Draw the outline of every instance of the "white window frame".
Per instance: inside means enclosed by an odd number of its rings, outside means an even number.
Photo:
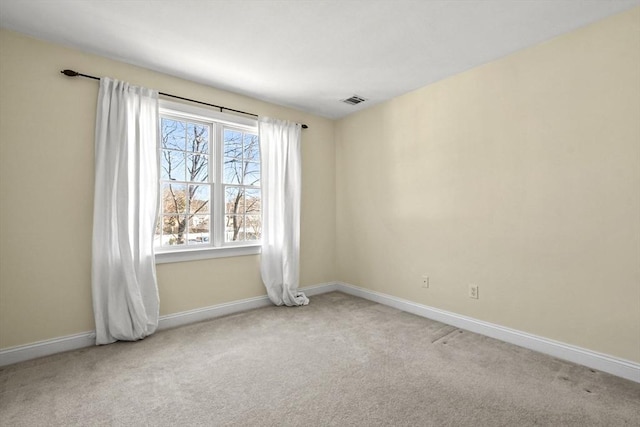
[[[201,246],[160,247],[155,249],[155,264],[189,261],[206,259],[260,254],[261,250],[261,241],[224,242],[224,186],[222,179],[221,159],[223,158],[223,130],[225,126],[240,130],[258,134],[258,124],[256,119],[219,112],[204,108],[165,100],[159,100],[159,118],[163,115],[211,124],[209,174],[213,179],[209,181],[212,189],[212,193],[210,210],[214,216],[210,224],[213,234],[213,240],[211,245]],[[163,208],[159,202],[158,212]],[[158,167],[160,171],[161,159],[159,159]],[[161,128],[157,136],[161,138]],[[159,153],[162,148],[159,143]]]

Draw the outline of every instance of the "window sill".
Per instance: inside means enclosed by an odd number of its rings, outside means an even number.
[[[247,245],[245,246],[206,248],[187,249],[172,251],[161,251],[155,253],[155,260],[156,264],[170,263],[191,261],[207,259],[218,258],[241,256],[261,254],[261,245]]]

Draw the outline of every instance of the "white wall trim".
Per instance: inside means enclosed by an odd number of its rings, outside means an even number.
[[[95,331],[81,333],[52,339],[51,339],[20,346],[0,350],[0,367],[28,360],[63,352],[91,346],[95,345]]]
[[[213,247],[177,250],[166,250],[156,249],[155,254],[155,264],[182,262],[208,259],[243,256],[261,254],[261,246],[253,245],[244,245],[246,246],[224,247]]]
[[[339,290],[338,282],[330,282],[311,286],[303,287],[298,290],[304,292],[306,296],[312,296],[330,292],[337,291]]]
[[[160,316],[158,330],[172,328],[194,323],[253,309],[264,307],[272,304],[266,295],[216,305],[163,316]],[[336,291],[338,287],[336,283],[326,283],[322,284],[299,288],[300,291],[304,292],[307,296],[311,296],[333,291]]]
[[[345,293],[399,309],[411,313],[496,339],[585,366],[640,383],[640,364],[578,347],[498,325],[421,304],[345,283],[337,282],[337,290]]]
[[[37,342],[25,345],[0,350],[0,366],[4,366],[45,356],[95,345],[95,331],[81,333]],[[219,317],[239,312],[272,305],[267,296],[265,295],[192,310],[160,316],[158,330],[172,328]],[[334,282],[299,288],[308,296],[316,295],[337,290],[338,285]]]
[[[260,296],[216,305],[162,316],[159,319],[158,331],[173,328],[232,314],[243,311],[264,307],[271,304],[267,296]]]
[[[421,304],[375,291],[340,282],[331,282],[300,288],[307,296],[311,296],[333,291],[338,291],[372,301],[473,332],[490,337],[608,373],[640,383],[640,364],[505,327]],[[0,350],[0,367],[36,358],[95,345],[95,331],[81,333]],[[248,310],[267,306],[271,304],[267,296],[260,296],[168,315],[160,317],[158,330],[172,328]]]

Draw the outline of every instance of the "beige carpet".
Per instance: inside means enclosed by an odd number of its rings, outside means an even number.
[[[66,426],[75,425],[170,426],[202,425],[211,426],[528,426],[638,426],[640,422],[640,384],[605,374],[351,296],[336,292],[312,297],[310,306],[295,308],[268,307],[158,333],[140,342],[89,348],[13,365],[0,369],[0,426]]]

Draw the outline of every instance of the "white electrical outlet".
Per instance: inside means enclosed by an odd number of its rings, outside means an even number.
[[[479,292],[478,285],[472,284],[470,284],[469,287],[469,297],[474,299],[478,299],[479,297]]]
[[[423,275],[421,279],[422,287],[423,288],[429,288],[429,277],[427,275]]]

